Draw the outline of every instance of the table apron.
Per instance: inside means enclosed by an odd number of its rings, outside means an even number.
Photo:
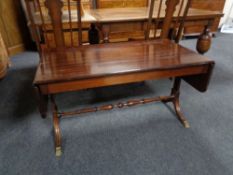
[[[131,73],[123,74],[119,74],[107,76],[93,78],[77,80],[60,82],[55,83],[39,84],[38,85],[42,94],[54,94],[66,92],[70,91],[74,91],[93,88],[108,86],[115,85],[124,84],[128,83],[139,82],[147,80],[155,80],[173,77],[181,77],[201,74],[205,74],[208,72],[209,66],[208,64],[204,64],[206,65],[201,65],[189,67],[179,68],[174,69],[158,70],[152,71]]]

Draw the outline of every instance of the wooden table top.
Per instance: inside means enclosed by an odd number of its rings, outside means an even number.
[[[168,40],[153,40],[149,41],[138,41],[118,43],[113,43],[96,45],[82,46],[78,49],[72,49],[57,53],[53,52],[44,53],[43,58],[43,63],[39,64],[35,78],[34,84],[42,84],[84,79],[108,76],[120,74],[125,74],[155,70],[170,70],[190,66],[194,66],[208,64],[212,61],[205,57],[197,54],[194,52],[176,44]]]
[[[112,8],[96,9],[84,10],[84,14],[82,17],[82,22],[91,23],[104,23],[115,22],[136,21],[143,21],[147,19],[148,18],[149,8],[147,7],[139,7],[135,8]],[[211,11],[198,9],[190,8],[187,18],[188,19],[203,19],[210,18],[219,17],[223,16],[223,13],[218,11]],[[38,12],[34,14],[35,23],[37,24],[41,24],[39,12]],[[68,13],[67,11],[63,11],[63,22],[68,22],[69,18]],[[71,12],[71,17],[73,22],[77,21],[77,14],[76,10]],[[46,23],[50,23],[50,18],[49,20],[48,15],[45,15],[45,21]],[[162,19],[165,15],[165,11],[163,9],[161,12],[161,17]],[[157,12],[158,11],[154,10],[154,19],[157,15]],[[176,16],[176,14],[173,15]]]

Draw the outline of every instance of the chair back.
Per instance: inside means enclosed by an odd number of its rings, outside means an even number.
[[[148,16],[147,28],[145,34],[145,39],[147,40],[151,38],[158,38],[165,39],[165,38],[174,39],[178,43],[181,37],[184,25],[185,20],[187,16],[189,8],[190,8],[192,0],[151,0],[150,2]]]
[[[73,47],[77,46],[82,45],[82,23],[81,19],[82,13],[82,9],[81,0],[25,0],[27,11],[29,18],[32,35],[37,44],[39,50],[42,50],[41,46],[43,43],[44,48],[48,49],[55,48],[58,50],[62,50],[67,47]]]
[[[82,7],[81,0],[25,0],[31,28],[32,35],[37,44],[39,50],[41,50],[43,44],[43,50],[44,48],[48,49],[55,48],[58,50],[62,50],[68,47],[74,47],[82,45]],[[158,38],[168,38],[173,39],[178,42],[182,34],[182,30],[184,26],[184,22],[188,12],[191,2],[191,0],[150,0],[147,25],[145,32],[145,39]]]

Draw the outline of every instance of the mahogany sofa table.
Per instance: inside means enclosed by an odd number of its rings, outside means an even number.
[[[200,92],[206,91],[214,64],[215,63],[207,58],[166,39],[160,40],[134,41],[130,42],[114,43],[95,45],[82,46],[75,48],[51,52],[44,51],[41,56],[42,60],[38,66],[34,82],[37,91],[40,113],[45,118],[47,114],[47,108],[49,100],[52,105],[55,139],[56,155],[61,155],[61,133],[59,125],[59,119],[68,115],[77,115],[83,113],[100,111],[101,110],[110,110],[114,108],[122,108],[159,101],[165,102],[173,102],[177,117],[186,128],[191,127],[181,112],[179,102],[180,86],[181,80],[184,80]],[[166,96],[153,97],[146,99],[136,100],[136,99],[125,102],[90,108],[84,108],[69,112],[63,112],[59,110],[55,102],[54,96],[57,94],[71,91],[122,84],[158,79],[170,78],[174,78],[174,84],[170,94]]]

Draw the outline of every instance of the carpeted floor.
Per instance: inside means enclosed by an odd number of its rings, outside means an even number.
[[[233,175],[233,169],[233,46],[233,35],[218,34],[214,40],[212,48],[206,55],[215,60],[216,65],[211,83],[208,92],[201,94],[183,82],[181,96],[182,108],[191,125],[191,129],[184,129],[175,116],[170,107],[160,103],[156,103],[119,110],[89,114],[85,114],[80,118],[62,119],[61,124],[64,151],[61,158],[57,159],[54,154],[54,149],[51,117],[44,120],[40,118],[33,95],[32,83],[38,59],[38,54],[30,52],[22,53],[12,58],[12,66],[6,78],[0,82],[0,175],[11,175],[15,174],[26,175],[47,175],[51,174],[78,175]],[[58,95],[59,104],[63,104],[65,109],[72,108],[75,104],[84,105],[92,105],[113,102],[124,101],[128,99],[169,93],[171,81],[167,80],[160,81],[149,81],[144,84],[134,84],[89,90]],[[182,44],[195,50],[196,40],[184,40]]]

